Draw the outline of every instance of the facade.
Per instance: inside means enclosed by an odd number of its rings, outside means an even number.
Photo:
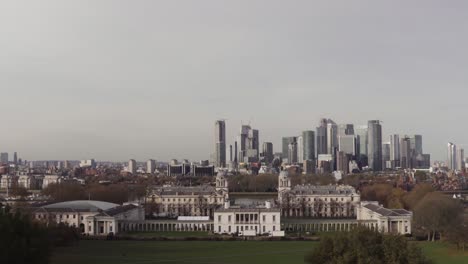
[[[285,236],[284,231],[281,231],[281,216],[279,208],[272,208],[271,203],[267,201],[264,206],[242,207],[244,206],[230,206],[229,202],[227,202],[224,207],[215,211],[214,218],[214,233],[219,234],[237,234],[240,236],[248,236],[267,235],[277,237]]]
[[[447,154],[448,153],[447,165],[449,170],[455,170],[457,165],[457,157],[456,152],[457,154],[457,149],[456,145],[450,142],[448,144]]]
[[[335,155],[338,148],[338,127],[336,123],[330,119],[328,119],[327,128],[327,154]]]
[[[287,159],[289,155],[289,144],[294,143],[292,142],[297,142],[297,137],[283,137],[282,140],[282,157],[283,159]]]
[[[386,142],[382,144],[382,159],[383,165],[381,166],[385,169],[392,169],[391,163],[390,160],[391,144],[390,142]]]
[[[18,179],[18,177],[17,176],[7,175],[2,175],[0,181],[0,188],[3,189],[10,189],[17,183]]]
[[[298,146],[297,142],[293,142],[289,144],[288,149],[288,163],[290,164],[294,164],[298,162],[298,150],[297,146]]]
[[[96,167],[96,163],[94,159],[91,159],[87,160],[81,160],[79,165],[82,169],[83,168],[89,167],[94,168]],[[46,167],[48,167],[47,165]]]
[[[228,190],[228,183],[225,172],[221,170],[216,177],[216,187],[206,185],[190,187],[176,186],[154,186],[149,189],[149,193],[147,199],[148,203],[153,203],[156,207],[155,216],[164,217],[175,218],[179,216],[208,216],[213,217],[216,208],[223,205],[229,197]]]
[[[156,170],[156,161],[152,159],[151,159],[147,161],[147,165],[146,172],[149,174],[153,174]]]
[[[35,189],[36,189],[37,185],[37,182],[35,177],[30,175],[20,175],[18,179],[18,186],[22,187],[28,190]]]
[[[404,137],[400,139],[400,167],[404,169],[412,168],[411,148],[411,143],[410,138],[406,137]]]
[[[48,188],[47,187],[51,184],[55,184],[60,183],[61,179],[60,180],[60,176],[56,175],[45,175],[43,179],[42,189]]]
[[[464,150],[463,148],[458,148],[457,150],[456,165],[457,163],[456,169],[459,171],[463,171],[465,169],[465,165]]]
[[[288,172],[283,170],[279,175],[278,192],[278,202],[280,205],[282,216],[289,217],[305,217],[328,218],[349,218],[356,216],[356,208],[360,201],[360,196],[353,187],[345,185],[315,186],[313,185],[299,185],[292,187]]]
[[[33,218],[37,221],[43,222],[47,224],[52,223],[63,223],[67,225],[79,228],[82,234],[93,235],[107,235],[111,233],[115,234],[119,232],[118,228],[119,222],[130,221],[139,221],[144,220],[144,208],[131,204],[121,206],[116,204],[98,201],[84,200],[82,201],[72,201],[52,204],[33,209]]]
[[[357,153],[359,155],[363,155],[368,156],[368,126],[366,125],[362,125],[364,126],[358,126],[356,129],[356,135]]]
[[[316,160],[315,151],[315,132],[310,130],[302,132],[303,160],[300,162],[309,160],[312,161]]]
[[[226,128],[225,121],[223,120],[217,120],[215,124],[215,166],[223,168],[226,167]]]
[[[379,120],[369,120],[368,123],[368,163],[369,167],[374,171],[382,171],[382,128]]]
[[[238,162],[240,163],[257,162],[259,159],[260,150],[259,147],[259,130],[253,129],[248,125],[242,125],[240,133],[238,137],[239,146],[238,155]]]
[[[345,174],[349,173],[349,159],[347,153],[343,152],[344,151],[339,151],[337,154],[337,171],[339,171]]]
[[[362,202],[357,208],[357,221],[367,221],[372,222],[370,228],[383,233],[390,233],[402,235],[411,234],[412,212],[402,209],[388,209],[381,206],[376,202]]]
[[[298,163],[302,163],[304,159],[304,147],[303,143],[304,141],[302,135],[301,135],[297,137],[297,161]]]
[[[354,135],[354,125],[352,124],[341,124],[339,125],[338,126],[338,136],[353,135]]]

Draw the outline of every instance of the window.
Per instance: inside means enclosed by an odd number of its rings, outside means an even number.
[[[231,233],[231,226],[229,226],[228,229],[229,233]]]
[[[62,215],[60,215],[59,218],[62,219]]]
[[[266,231],[265,226],[263,226],[263,231],[265,234]]]
[[[266,220],[266,216],[264,214],[263,216],[263,222],[267,221]]]
[[[276,226],[273,226],[273,231],[276,231]]]
[[[111,229],[113,229],[112,226],[112,224],[109,228],[109,231],[112,232],[114,231]]]
[[[231,216],[229,214],[228,219],[228,221],[231,222]]]
[[[66,218],[69,219],[69,215],[67,213]]]
[[[273,215],[273,222],[276,222],[276,215]]]
[[[74,213],[73,218],[74,219],[76,219],[76,215]]]
[[[82,215],[81,218],[82,222],[84,219],[84,217]]]
[[[88,231],[91,232],[91,226],[88,226]]]
[[[221,226],[218,226],[218,232],[221,233]]]
[[[221,222],[221,218],[222,219],[220,214],[218,217],[218,222]]]

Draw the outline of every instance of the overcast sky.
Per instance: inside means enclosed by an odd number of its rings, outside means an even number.
[[[468,55],[468,1],[374,1],[272,1],[218,1],[125,1],[43,0],[39,1],[3,0],[0,5],[0,110],[2,114],[0,130],[0,151],[18,151],[24,159],[90,159],[123,161],[132,158],[144,161],[151,158],[163,161],[173,158],[208,159],[214,148],[214,121],[220,118],[226,119],[229,143],[233,143],[242,121],[260,130],[260,141],[273,141],[276,151],[280,151],[281,136],[298,135],[302,130],[315,129],[321,117],[328,117],[339,123],[366,124],[369,119],[383,120],[384,142],[391,133],[423,134],[424,150],[436,159],[445,160],[447,141],[467,145]]]

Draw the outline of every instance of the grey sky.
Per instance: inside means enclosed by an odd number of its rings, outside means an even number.
[[[316,128],[320,117],[330,117],[338,123],[366,124],[368,119],[382,119],[385,141],[390,133],[423,134],[424,148],[436,159],[445,159],[446,142],[467,143],[466,102],[468,98],[468,1],[274,1],[270,0],[260,1],[174,1],[64,1],[5,1],[0,2],[0,109],[2,116],[0,151],[18,151],[25,159],[73,159],[126,160],[130,158],[167,160],[171,158],[208,159],[213,149],[214,121],[219,118],[227,118],[228,139],[234,139],[242,120],[259,129],[261,141],[272,141],[279,152],[281,136],[298,135],[303,130]]]

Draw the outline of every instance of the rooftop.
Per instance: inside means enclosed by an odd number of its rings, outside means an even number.
[[[321,186],[311,185],[297,185],[293,187],[291,192],[297,194],[314,194],[327,195],[348,194],[356,194],[356,191],[354,187],[347,185],[325,185]]]
[[[69,201],[46,205],[41,208],[48,209],[59,210],[70,209],[80,211],[85,211],[96,212],[101,210],[103,211],[120,206],[117,204],[99,201],[87,200],[77,200],[75,201]]]
[[[364,207],[374,212],[383,216],[410,216],[413,214],[412,213],[406,210],[402,209],[388,209],[378,205],[372,204],[366,204]]]
[[[199,186],[193,186],[189,187],[181,186],[153,186],[152,189],[153,193],[155,193],[163,195],[176,195],[174,194],[182,195],[203,194],[208,194],[216,192],[216,190],[213,186],[207,185],[203,185]]]

